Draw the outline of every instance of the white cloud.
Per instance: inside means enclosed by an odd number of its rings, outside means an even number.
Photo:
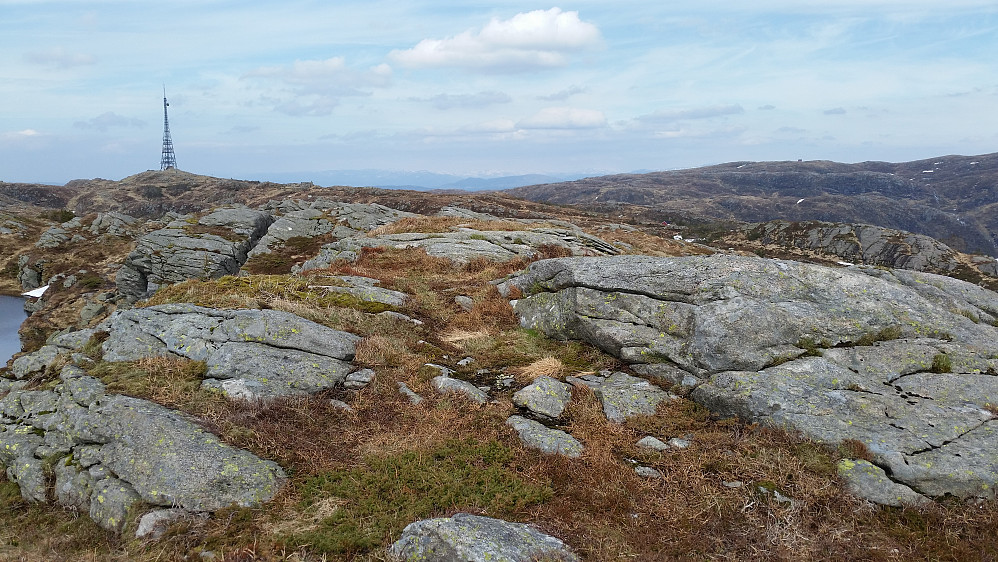
[[[509,133],[515,131],[516,125],[514,121],[510,119],[497,119],[463,127],[460,131],[468,133]]]
[[[81,66],[91,65],[96,62],[96,58],[92,55],[81,53],[71,52],[62,47],[55,47],[42,51],[35,51],[24,54],[24,60],[29,63],[61,69],[66,69]]]
[[[0,144],[11,147],[30,146],[34,145],[46,136],[34,129],[25,129],[18,131],[13,131],[0,133]]]
[[[299,60],[289,65],[259,67],[243,75],[243,79],[260,80],[277,84],[281,91],[262,96],[261,99],[273,105],[275,110],[293,116],[328,116],[344,96],[369,96],[372,88],[383,88],[391,85],[392,71],[389,65],[383,63],[365,70],[348,67],[343,57],[333,57],[325,60]]]
[[[835,107],[837,108],[830,109],[823,111],[823,115],[842,115],[848,112],[842,107]]]
[[[136,127],[140,128],[145,126],[146,122],[139,119],[118,115],[113,112],[106,112],[87,121],[78,121],[74,123],[74,127],[84,129],[92,129],[104,132],[113,127]]]
[[[245,74],[243,78],[255,78],[274,79],[296,88],[299,93],[312,94],[318,93],[342,95],[356,95],[360,88],[385,87],[390,84],[392,75],[391,68],[388,64],[381,64],[366,70],[359,70],[348,67],[343,57],[333,57],[325,60],[299,60],[290,65],[261,67]]]
[[[706,119],[723,116],[740,114],[744,114],[744,109],[741,105],[736,104],[732,105],[723,105],[709,106],[677,110],[663,110],[637,117],[635,120],[646,123],[663,123],[689,120]]]
[[[576,11],[564,12],[558,8],[520,13],[507,20],[493,19],[479,31],[469,30],[447,39],[424,39],[411,49],[392,51],[389,56],[404,66],[416,68],[439,67],[459,67],[483,70],[514,71],[563,66],[569,61],[567,55],[599,45],[601,41],[599,29],[595,25],[581,20]]]
[[[484,91],[476,94],[441,94],[427,98],[409,98],[413,101],[429,102],[436,108],[442,110],[457,108],[480,108],[495,104],[509,103],[513,100],[508,94],[496,91]]]
[[[679,138],[696,139],[725,138],[734,138],[743,134],[747,129],[744,127],[726,127],[726,128],[703,130],[698,130],[682,128],[674,130],[660,131],[653,134],[654,138],[667,139],[675,139]]]
[[[548,95],[537,96],[537,99],[544,101],[564,101],[573,96],[578,94],[585,93],[588,89],[574,85],[561,91]]]
[[[516,126],[521,129],[589,129],[605,127],[607,122],[604,114],[600,111],[563,107],[543,109],[534,115],[518,122]]]

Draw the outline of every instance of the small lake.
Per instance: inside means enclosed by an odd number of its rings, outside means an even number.
[[[18,334],[18,329],[27,316],[23,309],[24,302],[23,298],[0,295],[0,367],[4,366],[12,355],[20,351],[20,340]]]

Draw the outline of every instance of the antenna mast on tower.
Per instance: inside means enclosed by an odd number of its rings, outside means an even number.
[[[164,127],[163,142],[161,162],[161,170],[176,169],[177,165],[169,126],[167,109],[169,105],[166,97],[165,84],[163,88],[164,94],[163,102],[164,104]]]

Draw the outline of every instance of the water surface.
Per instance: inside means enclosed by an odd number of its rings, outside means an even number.
[[[18,334],[18,329],[27,316],[23,309],[24,302],[23,298],[0,295],[0,367],[4,366],[13,354],[20,351],[20,342]]]

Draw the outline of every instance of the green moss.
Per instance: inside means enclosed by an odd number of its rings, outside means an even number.
[[[453,509],[482,510],[494,517],[508,517],[525,508],[551,499],[553,493],[550,487],[521,479],[508,466],[512,459],[512,451],[496,441],[478,442],[470,439],[449,441],[433,450],[367,457],[359,468],[329,472],[307,479],[301,487],[302,508],[309,509],[325,499],[338,498],[345,503],[331,515],[321,521],[317,528],[288,536],[287,540],[297,545],[309,545],[312,550],[321,553],[356,554],[381,548],[411,522],[438,515]]]
[[[73,219],[76,216],[74,212],[67,209],[62,209],[58,210],[55,210],[43,212],[39,216],[44,219],[50,220],[59,223],[63,223]]]
[[[808,337],[805,337],[800,339],[796,345],[796,347],[806,350],[803,356],[807,357],[812,356],[823,356],[821,349],[831,347],[825,342],[819,342],[812,338]]]
[[[100,361],[88,369],[89,374],[99,379],[106,385],[108,393],[122,394],[155,401],[174,408],[178,407],[189,411],[198,410],[200,406],[221,400],[217,393],[200,388],[207,371],[206,362],[177,359],[170,362],[159,363],[147,361],[111,362]]]
[[[265,300],[277,297],[287,301],[306,304],[319,309],[332,307],[349,308],[374,314],[394,310],[392,306],[377,302],[365,301],[347,293],[339,293],[311,287],[308,279],[289,275],[250,275],[246,276],[226,276],[212,280],[192,280],[167,286],[159,290],[144,306],[172,303],[188,303],[217,308],[248,308],[263,308]],[[327,286],[336,284],[323,281]]]
[[[88,275],[78,280],[78,285],[84,289],[92,290],[100,287],[104,284],[104,280],[101,276],[97,275]]]
[[[933,358],[930,370],[933,373],[948,373],[952,372],[952,362],[950,357],[944,353],[938,353]]]
[[[187,235],[194,237],[199,237],[202,235],[211,235],[216,236],[231,242],[240,242],[245,239],[228,228],[220,226],[209,226],[196,223],[184,225],[183,230]]]
[[[0,507],[7,508],[11,506],[17,505],[23,502],[19,486],[15,483],[5,480],[0,481]]]
[[[836,474],[836,459],[827,448],[818,444],[810,442],[804,442],[794,447],[794,452],[805,468],[812,472],[825,476],[831,477]]]
[[[855,341],[855,345],[860,346],[869,346],[877,342],[894,340],[902,338],[902,331],[900,326],[888,326],[875,333],[869,333],[865,334]]]
[[[538,329],[517,329],[461,342],[469,355],[476,357],[477,368],[489,368],[502,369],[508,367],[523,366],[545,357],[554,357],[561,361],[568,371],[598,371],[617,368],[618,364],[617,360],[586,343],[571,340],[562,342],[546,338]]]
[[[100,360],[103,356],[102,344],[111,335],[105,331],[98,331],[93,334],[84,346],[80,350],[82,353],[95,360]]]

